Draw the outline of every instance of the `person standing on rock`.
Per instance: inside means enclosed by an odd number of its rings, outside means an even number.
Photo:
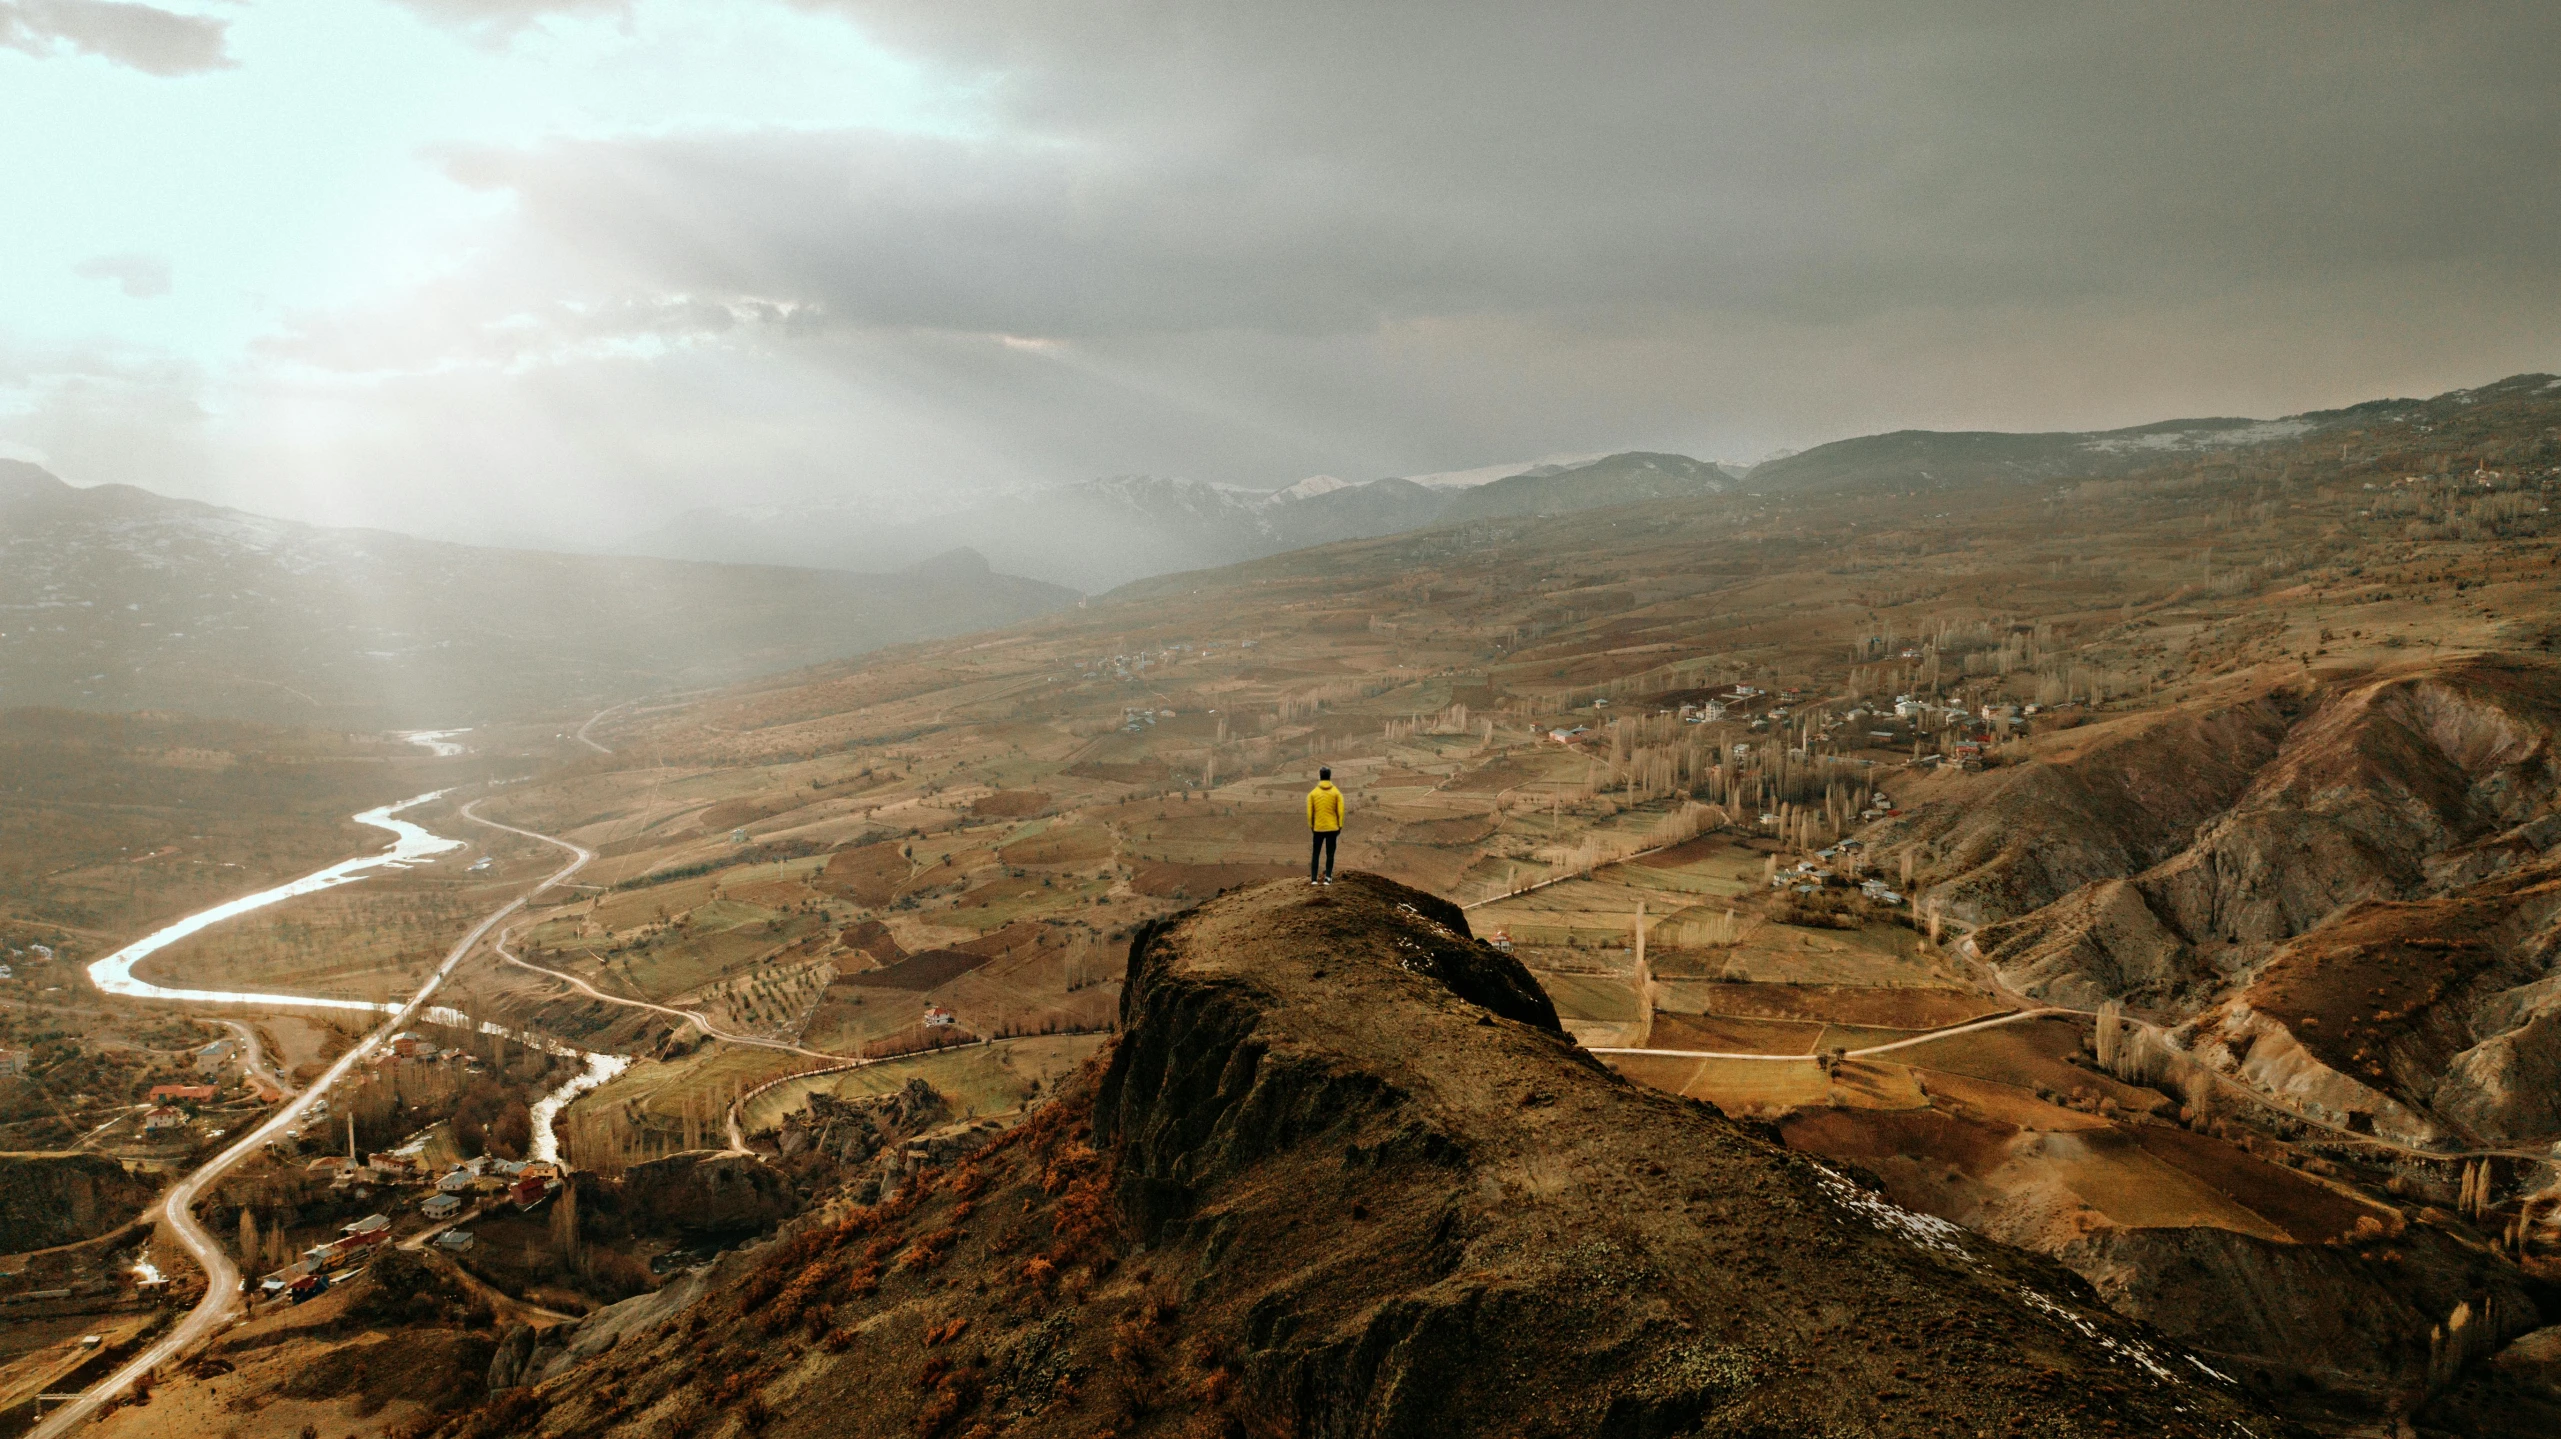
[[[1331,767],[1322,767],[1319,773],[1319,781],[1306,797],[1307,817],[1311,832],[1310,884],[1331,884],[1338,839],[1343,826],[1346,803],[1344,794],[1331,781]]]

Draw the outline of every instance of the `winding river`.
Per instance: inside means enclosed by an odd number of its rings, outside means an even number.
[[[375,869],[410,867],[466,847],[462,841],[442,837],[398,815],[443,797],[448,791],[435,791],[351,816],[355,822],[391,833],[393,842],[379,853],[348,859],[282,885],[241,897],[182,918],[89,965],[90,981],[103,993],[129,998],[199,1004],[229,1004],[276,1008],[314,1008],[393,1015],[407,1008],[406,1004],[271,993],[163,987],[135,977],[134,968],[153,953],[222,922],[291,899],[359,880]],[[538,1100],[532,1108],[534,1158],[559,1163],[560,1151],[551,1123],[576,1096],[613,1078],[630,1064],[628,1057],[587,1051],[485,1021],[476,1026],[481,1033],[500,1034],[550,1053],[583,1061],[580,1072]],[[474,1022],[458,1010],[439,1006],[418,1008],[420,1020],[455,1028],[473,1028]],[[430,990],[454,967],[451,959],[428,984]]]
[[[380,867],[405,868],[464,847],[464,842],[437,836],[417,824],[395,817],[401,812],[439,799],[448,791],[436,791],[354,815],[354,822],[391,832],[395,841],[380,853],[345,860],[280,886],[244,896],[181,919],[91,964],[88,971],[93,984],[104,993],[130,998],[197,1003],[226,1003],[343,1009],[382,1012],[399,1006],[363,1001],[261,993],[165,988],[136,978],[132,970],[142,960],[161,949],[229,919],[294,898],[349,883]]]
[[[446,793],[440,791],[354,815],[356,822],[391,833],[394,841],[380,853],[347,860],[292,881],[185,917],[90,965],[89,976],[102,992],[123,997],[186,1003],[365,1011],[384,1020],[333,1061],[319,1077],[236,1137],[216,1156],[172,1184],[159,1203],[168,1230],[206,1272],[207,1290],[194,1309],[169,1330],[36,1426],[29,1439],[64,1439],[138,1379],[206,1340],[241,1308],[240,1275],[229,1251],[196,1220],[192,1209],[204,1187],[293,1128],[328,1089],[369,1058],[398,1026],[414,1020],[459,1027],[472,1024],[467,1015],[426,1002],[485,937],[534,895],[570,879],[594,854],[568,841],[479,817],[467,803],[460,812],[471,822],[532,838],[570,853],[567,863],[488,914],[457,940],[406,1003],[385,1003],[279,994],[163,987],[135,978],[134,967],[149,955],[215,924],[302,895],[362,879],[368,871],[426,863],[465,846],[397,816]],[[623,1056],[588,1052],[485,1022],[478,1027],[580,1062],[579,1072],[533,1105],[535,1157],[558,1161],[560,1148],[551,1123],[575,1096],[611,1078],[631,1062]],[[410,738],[442,755],[450,741],[440,734]]]

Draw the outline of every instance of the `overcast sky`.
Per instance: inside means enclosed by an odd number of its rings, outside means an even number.
[[[0,0],[0,448],[83,484],[118,480],[298,518],[471,538],[604,545],[695,504],[858,500],[927,507],[980,491],[1135,471],[1268,486],[1318,472],[1360,478],[1635,447],[1735,460],[1882,428],[2090,428],[2202,413],[2267,415],[2561,368],[2561,6],[2346,4],[1966,6],[870,0]]]

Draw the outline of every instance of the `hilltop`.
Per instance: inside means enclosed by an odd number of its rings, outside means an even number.
[[[1131,944],[1121,1040],[1024,1127],[867,1205],[832,1197],[766,1245],[735,1253],[690,1305],[640,1299],[608,1352],[561,1364],[446,1427],[445,1434],[646,1434],[742,1423],[770,1435],[1006,1433],[1755,1434],[1820,1428],[1888,1435],[2095,1429],[2102,1418],[2152,1434],[2237,1434],[2250,1409],[2203,1366],[2093,1304],[2067,1272],[1897,1209],[1841,1173],[1737,1128],[1704,1106],[1637,1089],[1573,1050],[1536,983],[1443,900],[1381,880],[1355,875],[1328,891],[1267,884],[1144,928]]]
[[[9,703],[100,710],[177,709],[213,716],[349,728],[456,725],[597,707],[643,694],[704,687],[900,642],[1010,622],[1073,602],[1062,588],[992,572],[975,555],[902,573],[864,574],[543,553],[426,541],[387,532],[304,526],[115,485],[78,489],[29,464],[0,460],[0,695]]]

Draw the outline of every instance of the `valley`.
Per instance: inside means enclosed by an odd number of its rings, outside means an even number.
[[[376,1081],[367,1145],[421,1134],[434,1166],[531,1144],[492,1122],[563,1080],[555,1046],[630,1060],[560,1111],[558,1193],[478,1224],[477,1257],[430,1254],[302,1306],[272,1303],[204,1351],[231,1369],[175,1377],[101,1427],[140,1435],[184,1412],[252,1434],[351,1424],[407,1433],[829,1432],[1006,1421],[1031,1432],[1175,1432],[1185,1416],[1329,1404],[1389,1414],[1393,1383],[1309,1390],[1368,1319],[1311,1301],[1275,1258],[1297,1244],[1397,1315],[1462,1281],[1490,1315],[1547,1285],[1600,1284],[1551,1355],[1564,1376],[1648,1303],[1712,1331],[1731,1295],[1582,1274],[1584,1233],[1686,1274],[1702,1261],[1641,1194],[1767,1196],[1697,1232],[1839,1210],[1765,1261],[1824,1333],[1894,1334],[1823,1246],[1880,1244],[1965,1274],[1874,1367],[1804,1333],[1726,1331],[1645,1363],[1728,1379],[1646,1382],[1664,1416],[1840,1402],[1880,1433],[2063,1422],[2103,1395],[2155,1432],[2523,1433],[2561,1403],[2544,1381],[2561,1259],[2549,965],[2557,935],[2561,390],[2530,376],[2217,444],[1945,479],[1862,458],[1829,480],[1462,520],[1150,579],[1020,622],[679,695],[476,730],[456,755],[342,734],[313,766],[372,765],[363,801],[288,767],[298,820],[228,841],[267,873],[359,851],[329,814],[450,788],[422,822],[470,850],[260,911],[156,953],[137,977],[368,999],[410,992],[472,921],[559,867],[546,835],[595,855],[466,956],[444,996],[468,1021],[436,1036],[493,1088],[399,1064]],[[213,893],[170,883],[157,897],[25,863],[8,939],[85,962]],[[1309,888],[1302,796],[1325,763],[1351,802],[1341,882]],[[308,1180],[306,1153],[253,1173],[206,1221],[217,1235]],[[1213,1059],[1294,1055],[1268,1109],[1234,1113]],[[1292,1186],[1369,1217],[1373,1241],[1292,1234]],[[91,871],[176,822],[97,803]],[[152,1011],[87,995],[81,1053],[106,1054]],[[768,1341],[675,1366],[713,1314]],[[369,1356],[389,1333],[443,1357],[395,1383]],[[1362,1107],[1375,1089],[1438,1095],[1431,1125]],[[1950,1384],[2003,1397],[1934,1418],[1910,1396]],[[1507,1200],[1442,1217],[1448,1172]],[[1437,1318],[1393,1331],[1424,1374]],[[295,1224],[320,1234],[339,1212],[294,1192]],[[2017,1285],[2078,1318],[2023,1321]],[[2203,1387],[2163,1389],[2130,1345]],[[31,717],[36,733],[143,722]]]

